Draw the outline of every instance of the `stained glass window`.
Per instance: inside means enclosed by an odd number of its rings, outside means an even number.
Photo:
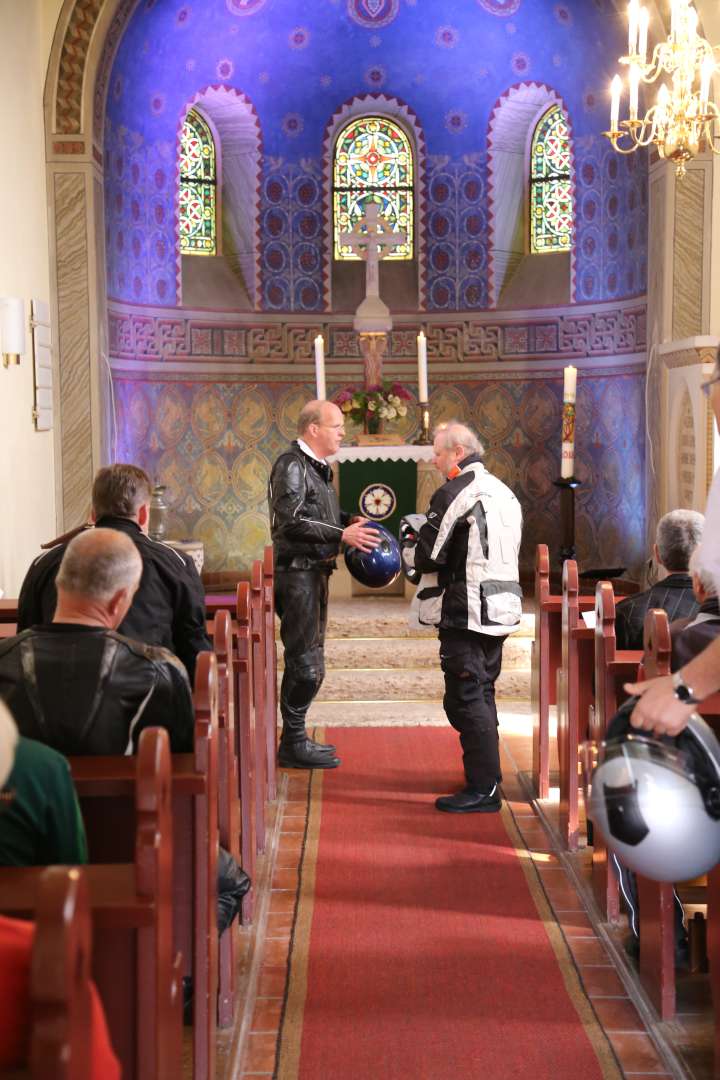
[[[380,204],[380,215],[395,229],[407,233],[407,240],[387,254],[387,259],[413,259],[413,193],[414,163],[409,139],[398,125],[383,117],[363,117],[354,120],[344,128],[336,141],[333,180],[334,250],[336,259],[358,259],[358,255],[340,241],[341,234],[350,231],[364,213],[365,203],[374,201]]]
[[[573,212],[570,165],[570,142],[567,122],[559,106],[553,106],[541,118],[535,130],[531,150],[530,217],[530,249],[532,253],[567,251],[572,247]]]
[[[215,255],[217,251],[216,212],[216,153],[212,134],[208,125],[198,112],[191,109],[187,114],[182,128],[180,145],[179,214],[180,251],[184,254]]]

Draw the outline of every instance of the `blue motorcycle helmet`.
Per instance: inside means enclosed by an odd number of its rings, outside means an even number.
[[[348,547],[345,552],[345,563],[352,577],[361,584],[370,588],[382,588],[393,583],[401,571],[401,557],[398,541],[389,530],[377,522],[366,524],[367,529],[373,529],[380,535],[380,542],[371,552],[364,552],[356,548]]]

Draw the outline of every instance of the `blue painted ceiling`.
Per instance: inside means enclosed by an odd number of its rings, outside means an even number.
[[[546,83],[560,93],[569,109],[575,137],[598,134],[608,122],[608,86],[624,44],[625,22],[605,0],[359,0],[140,0],[120,43],[109,84],[107,109],[110,122],[142,134],[148,143],[175,142],[178,120],[192,96],[207,85],[222,84],[242,91],[252,100],[261,121],[265,154],[289,161],[320,157],[325,126],[335,110],[348,99],[369,90],[401,98],[415,110],[426,135],[429,154],[457,157],[484,150],[490,110],[500,94],[515,83],[531,80]]]

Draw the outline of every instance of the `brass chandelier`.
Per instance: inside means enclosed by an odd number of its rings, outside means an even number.
[[[671,24],[669,37],[655,46],[649,59],[647,55],[649,12],[637,0],[631,0],[628,9],[629,28],[628,55],[619,58],[619,63],[628,66],[629,107],[627,119],[619,120],[623,82],[619,74],[611,82],[611,113],[610,130],[605,133],[615,150],[623,155],[654,143],[661,157],[675,163],[678,178],[685,175],[687,162],[705,148],[720,154],[714,143],[720,111],[710,97],[710,80],[718,70],[714,47],[697,32],[698,16],[690,0],[671,0]],[[655,103],[642,116],[638,115],[640,84],[654,84],[664,73],[668,78],[659,87]]]

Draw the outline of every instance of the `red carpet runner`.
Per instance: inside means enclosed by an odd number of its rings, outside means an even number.
[[[289,985],[282,1028],[277,1076],[282,1080],[513,1080],[597,1080],[622,1076],[578,982],[568,951],[551,916],[530,860],[518,854],[519,841],[510,813],[460,816],[437,813],[431,804],[435,795],[458,788],[459,757],[456,733],[441,728],[375,728],[328,731],[329,740],[337,742],[344,764],[338,771],[314,775],[292,946]]]

